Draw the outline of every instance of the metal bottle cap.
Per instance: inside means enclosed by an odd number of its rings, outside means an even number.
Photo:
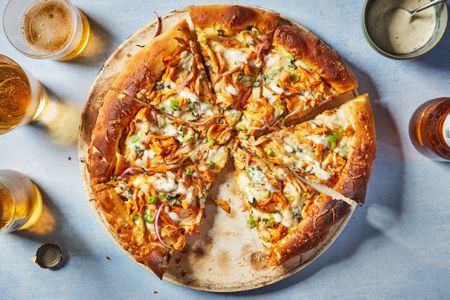
[[[55,244],[46,243],[39,247],[36,253],[35,260],[36,263],[42,268],[56,269],[60,266],[63,257],[62,252],[59,246]]]

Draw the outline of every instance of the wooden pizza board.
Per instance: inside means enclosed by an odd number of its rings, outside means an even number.
[[[303,269],[328,248],[342,231],[354,212],[354,204],[345,218],[335,224],[329,234],[318,247],[301,256],[292,259],[281,266],[276,268],[267,267],[264,257],[261,253],[262,247],[258,239],[256,230],[249,230],[246,223],[248,216],[242,209],[242,201],[235,190],[233,162],[229,161],[227,166],[220,175],[211,193],[221,199],[229,199],[231,206],[231,215],[227,214],[210,201],[206,204],[205,219],[200,228],[200,234],[188,238],[185,250],[181,253],[175,254],[171,261],[170,266],[163,279],[176,284],[198,290],[220,292],[227,292],[249,290],[268,285],[283,279]],[[103,97],[117,74],[121,72],[128,60],[146,44],[151,41],[156,29],[156,20],[143,27],[124,41],[105,63],[99,73],[89,93],[83,113],[79,132],[78,153],[83,184],[96,215],[107,232],[120,247],[116,237],[108,228],[108,224],[95,205],[89,184],[89,175],[87,169],[87,152],[99,110],[103,102]],[[162,31],[169,29],[183,19],[190,20],[186,8],[172,12],[162,17]],[[305,30],[299,23],[286,19],[292,23]],[[355,90],[347,97],[357,95]],[[151,273],[149,268],[140,264]],[[159,280],[156,277],[148,280]],[[124,250],[126,254],[132,258],[130,254]]]

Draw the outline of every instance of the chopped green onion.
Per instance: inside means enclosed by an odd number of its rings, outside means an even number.
[[[245,124],[238,124],[236,127],[237,130],[241,131],[245,131],[247,130],[247,126],[246,128]]]
[[[307,200],[311,199],[312,195],[309,193],[303,193],[302,196],[302,198]]]
[[[132,144],[133,143],[137,143],[140,139],[141,138],[137,135],[133,135],[135,136],[132,136],[130,140]]]
[[[332,132],[329,136],[328,138],[328,142],[330,146],[331,149],[334,149],[336,146],[336,144],[338,140],[338,134],[336,132]]]
[[[213,146],[215,144],[215,140],[213,138],[209,137],[208,137],[207,141],[207,145],[209,146]]]
[[[243,73],[239,73],[237,77],[237,80],[240,81],[241,81],[241,80],[244,76],[244,74]]]
[[[157,203],[158,199],[158,197],[154,196],[150,197],[147,199],[148,204],[153,204]]]
[[[251,179],[253,176],[253,170],[251,168],[248,168],[248,170],[247,168],[245,172],[247,176],[248,177]]]
[[[269,147],[265,147],[264,150],[264,151],[268,156],[272,157],[276,154],[275,153],[273,149]]]
[[[257,225],[257,223],[255,219],[254,221],[253,215],[250,215],[248,220],[247,223],[250,229],[252,229],[256,227]]]
[[[222,29],[218,29],[217,31],[219,36],[224,36],[225,35],[225,31]]]
[[[257,28],[253,28],[251,29],[252,33],[256,34],[260,34],[259,30]]]
[[[140,219],[139,215],[135,214],[134,216],[133,214],[133,222],[135,222],[135,223]]]
[[[177,110],[179,109],[179,105],[177,101],[174,99],[173,98],[170,102],[170,108],[173,110]]]
[[[295,198],[294,195],[288,194],[284,194],[285,198],[289,201],[291,202],[294,201]]]
[[[144,221],[147,223],[153,223],[154,221],[154,216],[151,215],[147,213],[145,213],[144,216]]]
[[[216,167],[216,163],[214,163],[214,162],[210,160],[210,161],[207,162],[209,168],[211,169],[215,169]]]
[[[166,199],[166,194],[164,193],[162,193],[158,195],[158,197],[161,201],[162,200]]]
[[[185,175],[190,176],[192,176],[194,171],[192,167],[186,167],[184,171]]]
[[[269,198],[270,194],[271,193],[267,190],[263,190],[261,194],[262,198],[266,199]]]
[[[191,140],[193,137],[191,134],[187,134],[182,136],[182,140],[183,142],[187,142]]]

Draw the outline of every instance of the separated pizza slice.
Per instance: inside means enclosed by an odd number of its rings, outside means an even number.
[[[234,109],[239,109],[249,96],[257,75],[260,70],[265,53],[269,48],[272,35],[278,23],[279,15],[264,10],[237,5],[221,5],[193,6],[189,8],[189,13],[197,33],[197,37],[201,48],[201,53],[205,59],[205,63],[208,70],[216,97],[215,103],[223,110],[232,110],[232,119],[238,120],[240,116],[239,111]]]
[[[316,107],[332,100],[336,97],[357,88],[357,82],[351,71],[335,51],[330,48],[313,34],[302,29],[288,25],[282,25],[277,28],[274,34],[273,42],[269,52],[264,57],[264,62],[262,73],[254,84],[251,95],[246,102],[242,103],[244,110],[242,120],[236,124],[236,128],[245,134],[253,136],[278,128],[283,127],[284,123],[297,119]]]
[[[249,228],[256,228],[261,242],[267,250],[271,265],[277,266],[295,256],[307,253],[310,250],[315,248],[324,241],[327,235],[349,212],[350,206],[342,200],[334,200],[330,197],[320,193],[308,185],[299,180],[287,169],[267,163],[248,152],[239,148],[234,154],[236,169],[236,184],[245,202],[243,208],[249,212],[248,224]]]
[[[325,111],[311,120],[264,136],[253,142],[247,141],[241,141],[255,154],[269,162],[284,166],[295,172],[309,181],[325,185],[338,192],[340,197],[344,196],[360,203],[364,202],[368,180],[370,176],[372,163],[375,157],[375,128],[368,96],[363,95],[334,109]]]
[[[198,45],[185,19],[169,31],[157,37],[135,55],[127,66],[125,71],[114,82],[113,89],[120,91],[127,95],[147,102],[159,109],[187,121],[194,121],[206,118],[213,115],[213,97],[202,59],[198,50]]]
[[[158,277],[162,277],[168,265],[172,251],[180,251],[184,248],[187,235],[195,233],[202,220],[204,202],[214,178],[214,174],[207,166],[194,163],[188,163],[182,166],[168,170],[163,168],[150,171],[139,169],[126,172],[117,176],[112,176],[108,182],[94,187],[97,204],[124,249],[131,253],[136,260],[152,269]]]

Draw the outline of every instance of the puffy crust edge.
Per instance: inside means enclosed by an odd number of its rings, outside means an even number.
[[[123,72],[114,80],[111,90],[105,95],[102,107],[100,109],[96,124],[92,134],[92,139],[91,146],[89,150],[89,159],[88,170],[90,174],[91,184],[96,184],[107,181],[114,171],[116,159],[116,150],[122,136],[123,131],[142,105],[132,99],[144,88],[151,89],[161,76],[164,69],[163,58],[171,55],[176,52],[180,45],[175,38],[192,39],[192,35],[189,28],[187,21],[183,20],[168,32],[156,38],[135,55],[129,62]]]
[[[159,36],[154,39],[137,53],[133,57],[128,63],[124,71],[113,81],[112,88],[119,91],[123,91],[134,98],[143,88],[152,89],[154,85],[161,76],[164,70],[163,58],[174,54],[181,46],[175,38],[180,38],[186,40],[192,40],[194,39],[186,20],[183,20],[172,28],[171,30]]]
[[[246,29],[250,26],[258,28],[263,33],[270,36],[274,31],[279,21],[279,14],[272,12],[265,11],[265,10],[238,5],[230,5],[218,4],[216,5],[212,5],[190,6],[188,9],[191,19],[195,27],[198,28],[215,27],[228,30],[232,32],[236,32],[241,30]]]
[[[339,93],[344,93],[357,88],[358,86],[357,80],[350,69],[341,58],[337,52],[329,47],[314,34],[290,25],[281,25],[276,30],[274,34],[274,44],[278,44],[286,48],[289,52],[293,54],[296,59],[300,59],[313,69]]]
[[[373,115],[368,96],[366,93],[352,101],[345,104],[345,108],[348,112],[346,115],[351,118],[351,122],[355,131],[355,140],[342,174],[343,174],[333,188],[347,197],[361,204],[364,204],[367,187],[371,174],[373,162],[375,158],[376,148],[376,136]]]
[[[132,230],[133,226],[128,219],[124,219],[122,215],[126,215],[125,208],[122,202],[111,188],[106,183],[93,187],[93,191],[95,198],[97,208],[100,209],[108,227],[110,232],[114,235],[115,239],[127,253],[128,253],[138,262],[148,266],[161,280],[168,266],[170,254],[167,250],[158,244],[150,243],[143,244],[140,245],[133,243],[133,234]]]
[[[269,260],[271,265],[277,266],[296,256],[301,255],[317,247],[320,243],[324,241],[330,231],[337,224],[345,217],[350,210],[350,205],[341,200],[334,200],[330,197],[322,195],[318,195],[319,199],[315,201],[313,205],[308,208],[307,215],[303,221],[280,242],[271,249]]]
[[[92,135],[92,141],[89,150],[88,170],[90,177],[90,184],[95,200],[96,207],[101,210],[110,230],[123,248],[132,255],[135,260],[147,266],[161,279],[167,267],[170,255],[167,250],[157,245],[138,245],[133,242],[131,230],[133,226],[122,218],[124,206],[113,194],[110,187],[104,184],[114,174],[116,162],[116,150],[128,123],[143,106],[133,99],[144,87],[151,89],[164,71],[163,58],[174,53],[180,45],[175,38],[191,40],[192,36],[187,21],[183,20],[169,31],[156,38],[135,55],[127,65],[125,69],[114,81],[110,90],[105,95]]]

